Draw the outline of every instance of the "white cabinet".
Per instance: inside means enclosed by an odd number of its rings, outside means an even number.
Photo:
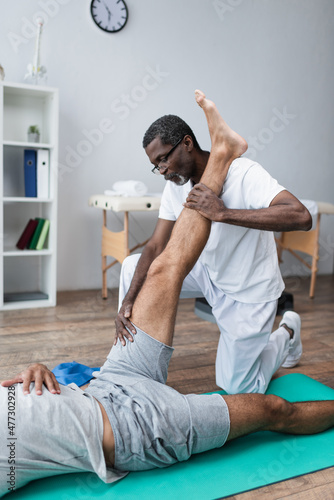
[[[55,306],[56,302],[56,261],[57,239],[57,191],[58,139],[58,90],[53,88],[1,82],[0,89],[0,199],[0,310]],[[46,149],[49,153],[49,196],[43,198],[33,197],[25,198],[24,169],[24,149]],[[16,244],[28,221],[37,217],[51,220],[48,237],[42,250],[17,250]],[[41,134],[39,143],[29,143],[27,133],[29,125],[38,125]]]

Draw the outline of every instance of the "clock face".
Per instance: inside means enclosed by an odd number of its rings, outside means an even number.
[[[120,31],[125,25],[128,19],[128,10],[126,5],[123,0],[92,0],[91,5],[91,14],[94,21],[100,29],[107,32],[112,33]]]

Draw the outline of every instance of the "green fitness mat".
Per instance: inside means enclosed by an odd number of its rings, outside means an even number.
[[[70,500],[74,499],[87,500],[93,499],[152,500],[182,500],[186,499],[199,500],[212,500],[235,494],[329,467],[334,466],[334,428],[323,433],[309,436],[298,436],[268,432],[258,432],[227,443],[223,448],[192,456],[188,461],[163,469],[132,473],[120,481],[110,485],[105,484],[93,473],[82,473],[63,475],[36,481],[13,493],[7,498],[13,500],[21,499],[28,500]],[[334,399],[334,390],[304,375],[298,374],[290,374],[272,381],[266,394],[275,394],[291,401]]]

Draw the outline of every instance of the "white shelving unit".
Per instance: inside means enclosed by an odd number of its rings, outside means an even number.
[[[0,246],[0,310],[55,306],[56,302],[57,200],[58,131],[59,102],[57,89],[30,85],[0,82],[0,89]],[[49,151],[49,198],[25,198],[24,177],[24,149],[45,149]],[[49,232],[44,250],[17,250],[16,244],[29,219],[38,217],[50,220]],[[30,125],[38,125],[41,133],[41,143],[27,143],[27,130]]]

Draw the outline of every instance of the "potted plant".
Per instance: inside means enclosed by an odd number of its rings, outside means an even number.
[[[30,125],[28,129],[28,142],[39,142],[40,138],[40,134],[38,125]]]

